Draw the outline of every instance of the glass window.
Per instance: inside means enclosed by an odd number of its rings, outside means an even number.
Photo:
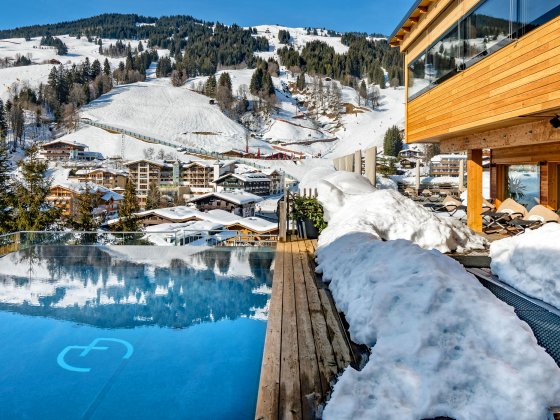
[[[553,1],[549,0],[523,0],[522,3],[520,13],[520,20],[525,25],[524,32],[527,32],[545,23],[555,17],[560,15],[560,1],[556,0]]]
[[[457,25],[428,50],[426,62],[426,73],[431,83],[434,83],[450,73],[456,71],[457,67],[460,63],[458,59],[459,55],[458,55],[460,44]]]
[[[540,169],[538,165],[511,165],[508,169],[508,196],[525,206],[529,210],[536,205],[540,203]]]
[[[426,54],[424,53],[415,60],[409,65],[408,74],[408,93],[409,97],[413,96],[417,94],[429,86],[430,80],[426,73]]]
[[[512,41],[510,35],[517,30],[512,18],[516,12],[510,8],[510,3],[516,3],[509,0],[488,0],[479,7],[472,13],[461,21],[460,28],[462,43],[461,53],[464,63],[468,65],[470,61],[479,59]]]

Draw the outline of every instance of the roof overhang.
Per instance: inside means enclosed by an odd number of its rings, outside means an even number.
[[[407,34],[410,33],[413,27],[418,24],[422,16],[428,12],[430,5],[436,2],[436,0],[415,0],[413,5],[389,37],[389,44],[394,47],[399,47]]]

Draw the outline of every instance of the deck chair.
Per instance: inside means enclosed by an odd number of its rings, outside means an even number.
[[[490,211],[494,211],[496,210],[496,206],[488,201],[487,199],[483,198],[482,201],[482,206],[483,212],[490,210]]]
[[[454,198],[450,196],[446,196],[441,203],[428,203],[424,204],[424,207],[428,208],[434,212],[448,212],[452,217],[458,209],[463,209],[467,209],[466,208],[461,201]]]
[[[560,223],[560,215],[542,205],[537,205],[530,210],[526,217],[513,219],[507,222],[508,228],[508,232],[517,235],[524,233],[528,229],[535,229],[547,223]]]
[[[493,231],[495,233],[505,231],[507,232],[508,222],[514,219],[527,217],[528,213],[526,208],[509,197],[495,210],[487,210],[482,213],[483,219],[483,227],[485,232]]]

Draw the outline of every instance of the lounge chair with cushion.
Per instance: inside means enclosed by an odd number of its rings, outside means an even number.
[[[517,235],[523,233],[527,229],[535,229],[547,223],[560,223],[560,215],[542,205],[535,205],[529,212],[525,218],[517,218],[510,220],[507,224],[508,232]]]
[[[509,197],[495,210],[487,210],[482,213],[484,227],[484,231],[488,233],[489,231],[496,232],[507,231],[507,223],[512,220],[519,218],[523,218],[527,216],[528,212],[526,208]]]

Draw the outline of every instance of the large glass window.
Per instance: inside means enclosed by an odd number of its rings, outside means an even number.
[[[412,99],[435,86],[458,72],[474,64],[486,56],[500,49],[520,36],[560,15],[560,0],[486,0],[455,24],[449,31],[433,44],[422,54],[410,63],[408,70],[408,98]]]
[[[512,7],[510,0],[488,0],[460,22],[461,46],[461,57],[465,65],[468,65],[471,60],[476,60],[502,47],[511,41],[511,35],[517,31],[516,25],[516,21],[513,17],[516,13],[516,6]]]
[[[536,205],[540,203],[540,169],[538,165],[512,165],[508,167],[508,177],[507,181],[508,189],[508,196],[525,206],[529,210]]]

